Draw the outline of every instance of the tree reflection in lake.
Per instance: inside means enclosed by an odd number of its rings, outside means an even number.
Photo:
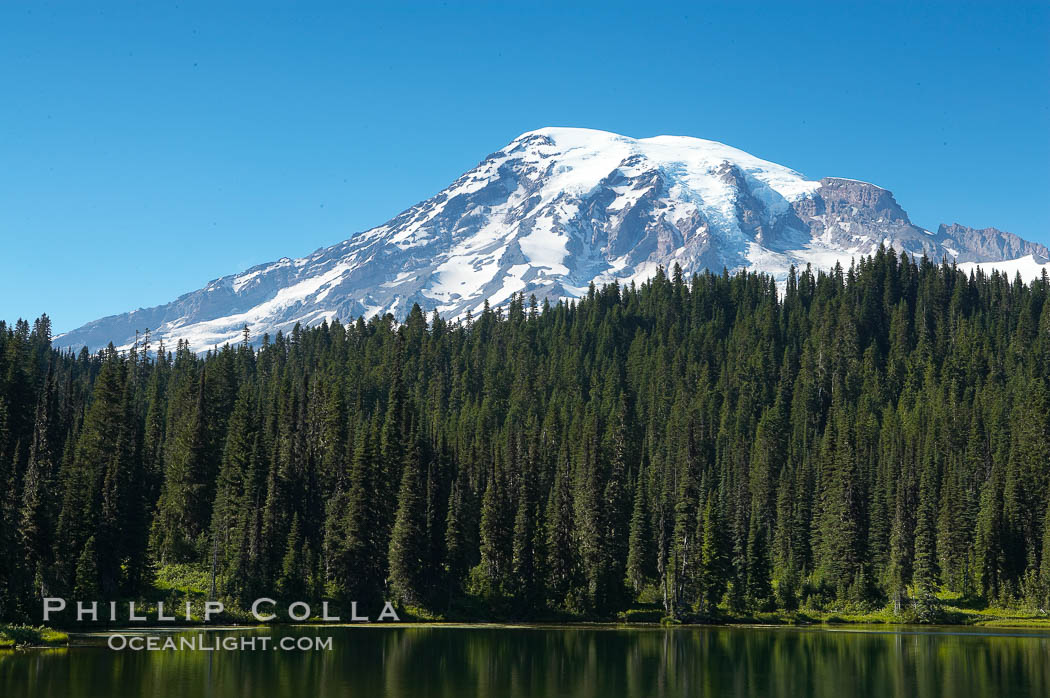
[[[0,696],[13,698],[143,696],[174,698],[377,696],[421,698],[472,696],[614,698],[622,696],[830,697],[907,695],[921,697],[1050,696],[1050,634],[1020,631],[984,633],[960,629],[915,629],[863,631],[780,628],[431,627],[303,627],[219,631],[217,635],[332,636],[332,649],[307,651],[114,651],[101,647],[0,652]]]

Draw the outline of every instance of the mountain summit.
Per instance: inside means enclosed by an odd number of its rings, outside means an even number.
[[[169,345],[184,338],[198,351],[239,340],[246,324],[255,337],[335,318],[346,319],[389,312],[401,318],[415,303],[453,319],[481,310],[485,301],[499,305],[518,292],[554,299],[584,295],[590,283],[643,281],[658,269],[679,264],[685,272],[749,269],[784,279],[791,265],[827,268],[876,251],[881,243],[907,254],[971,263],[990,263],[1029,258],[1019,269],[1040,271],[1050,258],[1047,248],[993,228],[978,230],[957,224],[929,231],[913,225],[890,191],[866,182],[839,178],[808,180],[793,170],[714,141],[674,136],[635,139],[591,129],[546,128],[522,134],[437,194],[379,226],[299,259],[286,258],[221,278],[166,305],[100,319],[56,338],[58,346],[128,346],[143,329]]]

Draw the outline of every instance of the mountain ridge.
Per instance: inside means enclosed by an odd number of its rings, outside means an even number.
[[[150,328],[155,341],[185,339],[198,351],[240,339],[245,324],[255,336],[328,320],[386,313],[403,316],[414,303],[453,319],[479,310],[486,301],[499,305],[518,292],[554,299],[580,297],[591,283],[640,281],[678,262],[686,273],[710,269],[765,271],[782,281],[791,265],[829,268],[887,245],[899,251],[968,263],[999,263],[1031,256],[1036,266],[1050,261],[1048,248],[994,228],[974,229],[956,223],[940,225],[935,233],[914,225],[888,188],[835,176],[809,181],[796,171],[718,142],[682,136],[635,139],[603,131],[549,127],[524,133],[493,153],[438,194],[404,210],[385,223],[297,259],[286,257],[217,279],[166,304],[102,318],[55,338],[57,346],[130,346],[138,332]]]

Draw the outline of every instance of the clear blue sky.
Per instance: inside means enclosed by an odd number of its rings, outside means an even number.
[[[141,3],[4,3],[0,9],[0,319],[50,314],[59,332],[100,316],[166,302],[219,276],[280,257],[301,255],[382,222],[439,189],[522,132],[547,125],[593,127],[639,137],[673,133],[719,140],[816,177],[835,175],[871,181],[891,189],[916,223],[930,228],[944,221],[998,227],[1050,245],[1050,3],[908,4],[837,2],[717,4],[603,3],[566,9],[559,3],[445,4],[363,8],[305,3]]]

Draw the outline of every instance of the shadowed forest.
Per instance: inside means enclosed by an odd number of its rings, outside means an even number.
[[[402,324],[388,316],[267,336],[197,354],[201,347],[151,345],[147,331],[130,351],[54,350],[48,318],[0,326],[0,620],[39,620],[41,595],[78,599],[155,598],[156,579],[167,570],[196,570],[233,606],[257,598],[391,600],[423,616],[494,618],[607,618],[640,605],[678,619],[781,609],[885,610],[936,620],[940,594],[950,591],[981,603],[1038,610],[1050,607],[1050,281],[963,274],[954,267],[880,251],[847,270],[792,272],[784,289],[762,274],[659,274],[639,287],[606,286],[575,302],[552,304],[522,297],[454,324],[413,308]]]

